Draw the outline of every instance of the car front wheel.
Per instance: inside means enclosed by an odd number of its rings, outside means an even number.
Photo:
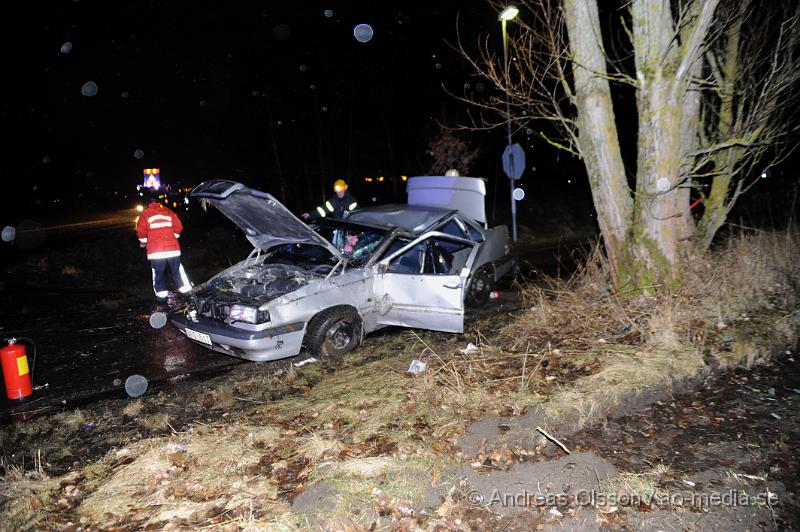
[[[312,319],[308,326],[304,343],[312,354],[320,356],[333,356],[345,353],[356,347],[360,343],[362,325],[360,317],[354,309],[347,307],[333,307],[320,313]]]
[[[469,278],[464,299],[465,305],[469,307],[479,307],[485,304],[488,300],[493,281],[493,274],[491,266],[484,266],[472,275]]]

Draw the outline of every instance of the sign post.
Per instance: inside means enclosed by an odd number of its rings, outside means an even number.
[[[520,179],[525,169],[526,163],[525,153],[521,146],[517,143],[511,143],[510,130],[509,131],[509,142],[502,155],[502,162],[503,170],[510,180],[511,198],[512,232],[512,241],[517,242],[516,205],[516,199],[514,196],[514,182]]]

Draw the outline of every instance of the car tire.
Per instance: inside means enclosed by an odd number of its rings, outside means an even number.
[[[305,337],[304,343],[313,356],[328,357],[343,354],[355,348],[360,342],[362,334],[362,323],[360,317],[354,308],[341,306],[327,309],[316,315],[309,323]]]
[[[487,303],[491,290],[494,279],[492,268],[488,265],[481,268],[468,279],[464,300],[465,305],[469,307],[480,307]]]

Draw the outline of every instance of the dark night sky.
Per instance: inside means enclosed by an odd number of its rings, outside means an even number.
[[[388,179],[427,172],[432,159],[425,152],[429,141],[438,131],[437,119],[454,126],[463,118],[464,107],[442,89],[460,92],[467,83],[472,94],[487,97],[492,87],[474,75],[464,60],[446,44],[457,42],[457,24],[464,44],[473,46],[484,37],[501,52],[498,17],[483,0],[444,0],[430,3],[351,1],[309,2],[202,2],[63,0],[17,3],[14,18],[8,16],[1,38],[6,78],[0,87],[0,178],[7,187],[3,211],[6,219],[32,216],[77,203],[91,207],[119,207],[112,200],[132,192],[147,167],[160,167],[166,184],[193,186],[210,177],[238,180],[280,196],[278,177],[282,172],[287,184],[286,206],[301,212],[320,201],[336,178],[344,177],[365,204],[375,195],[379,201],[403,200],[402,185],[379,188],[364,184],[363,176],[385,175]],[[579,161],[529,141],[522,132],[514,137],[526,147],[529,169],[521,181],[528,194],[520,206],[521,223],[537,224],[551,220],[554,208],[561,219],[593,216],[588,187]],[[481,153],[469,174],[488,178],[488,209],[506,223],[508,184],[499,167],[505,132],[497,130],[466,136]],[[365,44],[354,39],[353,27],[366,22],[374,28],[374,38]],[[82,96],[82,86],[91,80],[99,89],[95,96]],[[67,54],[61,51],[65,42],[73,45]]]
[[[0,166],[4,183],[13,182],[22,195],[58,196],[64,187],[101,195],[115,189],[133,190],[146,166],[159,166],[163,181],[191,185],[212,177],[242,180],[268,190],[276,188],[277,165],[273,137],[283,173],[292,184],[289,201],[296,203],[323,192],[323,175],[328,184],[339,176],[359,181],[363,176],[413,174],[427,171],[426,145],[438,128],[434,120],[446,116],[452,122],[458,115],[459,104],[442,90],[442,83],[460,90],[465,82],[474,87],[478,81],[446,42],[456,42],[457,15],[464,40],[474,44],[480,34],[490,33],[499,42],[499,23],[484,1],[440,1],[421,8],[407,2],[298,2],[282,3],[69,1],[25,3],[4,34],[6,80],[2,89],[3,156]],[[353,27],[364,22],[374,27],[374,39],[362,44],[353,37]],[[90,80],[99,87],[96,96],[82,96],[82,86]],[[72,43],[69,53],[62,53],[63,43]]]

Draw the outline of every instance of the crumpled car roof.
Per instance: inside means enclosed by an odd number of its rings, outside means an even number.
[[[368,207],[351,212],[344,218],[349,221],[382,226],[397,226],[411,233],[418,234],[443,218],[457,211],[449,209],[433,207],[411,206],[403,204],[388,204],[372,207]]]

